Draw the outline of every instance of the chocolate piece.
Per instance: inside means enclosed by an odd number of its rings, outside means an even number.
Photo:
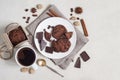
[[[21,42],[27,40],[27,38],[22,28],[21,27],[20,25],[19,27],[9,32],[9,36],[10,40],[13,45],[14,46],[15,46]]]
[[[70,8],[70,11],[73,12],[73,8]]]
[[[39,41],[43,39],[43,32],[38,32],[36,35],[36,37]]]
[[[81,66],[81,64],[80,57],[78,57],[75,63],[74,67],[76,68],[80,68]]]
[[[81,7],[76,7],[75,10],[76,15],[77,14],[81,14],[83,11]]]
[[[40,50],[42,51],[45,47],[47,44],[43,39],[39,41],[40,45]]]
[[[39,15],[36,14],[32,14],[33,17],[37,17]]]
[[[60,39],[60,38],[63,34],[67,32],[66,28],[62,25],[57,25],[53,28],[52,32],[52,36],[56,39]]]
[[[83,60],[84,62],[85,60],[85,62],[89,60],[90,58],[86,52],[87,51],[83,51],[80,55]]]
[[[29,9],[25,9],[26,13]]]
[[[70,39],[72,36],[73,32],[66,32],[65,35],[67,39]]]
[[[51,38],[51,34],[49,33],[45,30],[44,35],[45,35],[45,39],[48,41],[52,41],[49,39]]]
[[[30,17],[27,17],[26,23],[29,23]]]
[[[24,19],[26,19],[26,17],[21,17]]]
[[[70,14],[71,17],[73,14]]]
[[[31,8],[31,12],[33,13],[37,12],[36,8]]]
[[[77,21],[78,20],[81,18],[77,17]]]
[[[45,50],[45,52],[52,53],[53,53],[53,49],[54,48],[50,47],[47,46]]]
[[[47,29],[49,29],[53,27],[53,26],[48,25]]]

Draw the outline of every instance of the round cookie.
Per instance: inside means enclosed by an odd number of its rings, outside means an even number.
[[[66,32],[67,32],[66,28],[62,25],[57,25],[53,28],[52,32],[52,36],[56,39],[60,39],[61,36]]]

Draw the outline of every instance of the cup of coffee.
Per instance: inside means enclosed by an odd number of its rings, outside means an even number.
[[[35,71],[38,67],[36,63],[36,61],[37,57],[36,52],[31,45],[22,45],[18,47],[15,49],[15,59],[18,65],[22,67],[28,67],[26,68],[32,67]],[[25,41],[25,43],[26,43],[26,42]]]

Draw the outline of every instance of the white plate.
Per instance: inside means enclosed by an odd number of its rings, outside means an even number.
[[[40,23],[36,29],[35,33],[34,38],[35,45],[39,52],[43,55],[49,58],[54,59],[59,59],[64,57],[71,53],[71,52],[74,48],[76,44],[76,33],[74,27],[70,22],[65,19],[57,17],[50,17],[52,18],[48,18],[44,20]],[[60,24],[66,27],[67,31],[69,32],[73,32],[73,34],[71,38],[70,39],[71,45],[68,51],[64,52],[53,52],[53,54],[52,54],[45,52],[45,50],[44,48],[41,52],[38,40],[36,37],[36,34],[39,32],[44,32],[44,30],[45,28],[47,32],[51,32],[50,29],[46,29],[48,28],[48,25],[53,26],[59,25]],[[47,41],[46,40],[43,36],[43,39],[47,42],[47,46],[50,46],[50,43]]]

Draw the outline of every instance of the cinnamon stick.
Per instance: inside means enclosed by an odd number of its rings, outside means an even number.
[[[87,38],[88,34],[85,23],[83,19],[80,19],[81,24],[83,29],[84,34]]]
[[[58,15],[54,10],[50,9],[49,8],[49,12],[56,17],[62,17]]]
[[[55,17],[55,16],[48,12],[46,14],[50,16],[51,17]]]

